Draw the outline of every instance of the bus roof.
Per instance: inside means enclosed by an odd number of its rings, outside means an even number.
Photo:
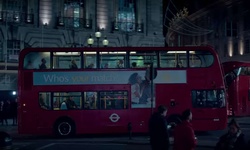
[[[242,67],[250,67],[250,61],[226,61],[228,62],[223,62],[222,65],[225,73],[227,73],[237,68]]]

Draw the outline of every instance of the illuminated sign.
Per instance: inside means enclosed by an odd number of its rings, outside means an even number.
[[[137,77],[140,77],[143,81],[145,76],[145,71],[141,70],[139,71],[96,71],[74,72],[71,71],[67,72],[34,72],[33,75],[33,84],[36,85],[77,85],[96,84],[129,84],[129,80],[133,74],[137,74]],[[159,71],[157,72],[157,76],[154,80],[154,83],[186,83],[186,71],[184,70],[170,70],[168,71]]]

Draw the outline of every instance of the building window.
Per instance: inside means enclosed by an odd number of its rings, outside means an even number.
[[[226,44],[224,46],[224,57],[227,57],[228,55],[228,48]]]
[[[1,15],[1,19],[3,16],[3,19],[9,22],[17,22],[17,23],[21,21],[22,17],[22,12],[25,12],[27,8],[27,4],[26,0],[25,2],[18,0],[3,0],[3,13]]]
[[[230,36],[235,37],[237,36],[237,23],[232,21],[230,21],[226,23],[226,36]]]
[[[233,48],[233,53],[234,55],[238,55],[238,43],[234,43]]]
[[[21,48],[20,47],[20,41],[18,40],[8,40],[7,45],[7,53],[8,61],[18,61],[18,56]]]
[[[250,39],[245,40],[245,53],[250,53],[250,49],[249,40]]]
[[[64,5],[64,16],[66,17],[65,22],[66,25],[69,26],[76,28],[80,27],[81,23],[81,19],[79,18],[82,18],[84,10],[84,0],[65,0]]]
[[[120,30],[128,32],[135,31],[135,0],[119,0],[119,5],[118,16],[117,20],[119,25],[118,25]]]

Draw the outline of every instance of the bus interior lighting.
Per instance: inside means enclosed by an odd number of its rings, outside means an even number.
[[[171,54],[172,53],[186,53],[186,51],[168,51],[167,53]],[[193,51],[189,51],[190,54],[195,54],[195,52]]]
[[[84,54],[96,54],[96,52],[84,52]]]
[[[54,52],[54,55],[80,55],[80,53],[78,52]]]

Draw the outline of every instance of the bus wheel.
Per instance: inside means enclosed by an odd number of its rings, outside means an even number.
[[[75,134],[75,126],[73,122],[68,120],[60,120],[62,121],[57,121],[56,125],[55,123],[55,129],[54,127],[56,135],[61,137],[65,137],[70,136]]]

